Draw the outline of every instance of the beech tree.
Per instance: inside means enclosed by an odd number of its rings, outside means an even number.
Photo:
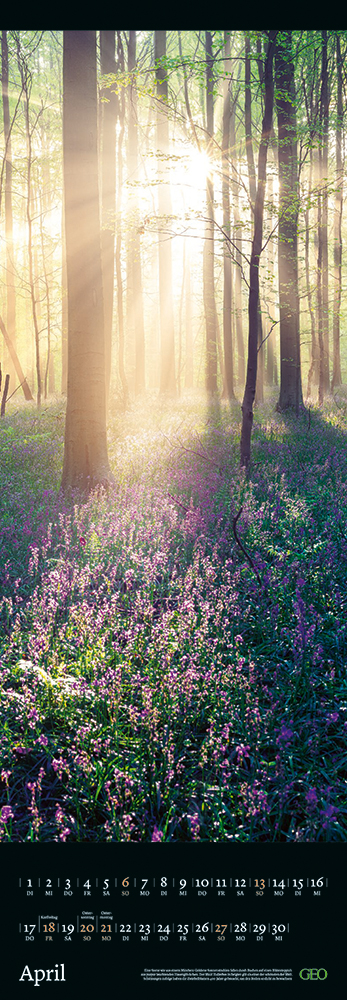
[[[167,179],[158,185],[159,243],[159,302],[161,347],[160,352],[160,391],[163,393],[176,394],[175,366],[174,312],[173,308],[172,285],[172,263],[171,244],[167,231],[168,220],[172,214],[170,185]],[[167,71],[165,66],[166,52],[166,31],[154,31],[154,43],[157,107],[157,147],[159,155],[158,166],[163,157],[166,172],[168,168],[167,159],[169,155],[168,98]]]
[[[254,227],[250,265],[248,316],[248,353],[246,382],[242,405],[242,419],[240,457],[241,468],[247,469],[249,465],[251,452],[251,436],[253,421],[253,407],[256,388],[258,352],[259,296],[259,268],[262,244],[264,204],[266,181],[267,154],[272,125],[274,95],[273,78],[273,60],[277,31],[269,31],[264,70],[265,105],[258,159],[258,170],[254,209]]]
[[[343,84],[343,64],[339,34],[336,32],[336,62],[337,84],[337,113],[335,138],[336,160],[336,178],[334,224],[334,296],[333,319],[333,366],[331,386],[332,390],[342,383],[341,369],[340,340],[340,314],[342,283],[342,224],[343,202],[343,156],[342,158],[344,125]]]
[[[128,293],[129,325],[133,334],[135,350],[135,369],[134,386],[136,395],[140,394],[145,388],[145,338],[142,285],[142,273],[139,216],[138,200],[136,184],[138,177],[138,135],[137,86],[135,77],[136,61],[136,31],[130,30],[128,37],[128,70],[130,77],[128,92],[128,147],[127,154],[128,180],[132,186],[129,200],[131,209],[130,232],[130,243],[128,249]]]
[[[297,413],[302,404],[301,370],[300,363],[300,334],[298,276],[298,218],[299,206],[295,85],[291,46],[291,31],[277,32],[275,58],[276,103],[277,109],[278,143],[279,203],[278,247],[279,298],[280,308],[280,394],[278,404],[279,411],[293,407]]]
[[[329,290],[328,283],[329,279],[328,268],[328,130],[329,112],[327,30],[323,30],[321,34],[322,38],[322,53],[320,107],[319,177],[318,210],[318,251],[317,260],[318,282],[318,335],[320,360],[319,365],[319,403],[321,404],[325,395],[329,390]]]
[[[206,215],[205,238],[203,256],[203,288],[206,334],[206,389],[208,393],[213,394],[217,392],[217,322],[215,298],[214,269],[214,190],[212,170],[206,176]],[[207,152],[211,154],[214,129],[213,63],[213,49],[211,32],[205,32],[206,76],[206,114],[207,136]]]
[[[6,296],[7,300],[6,323],[8,335],[15,349],[16,343],[16,304],[13,229],[12,188],[12,158],[11,127],[9,107],[9,76],[7,31],[2,31],[1,42],[2,64],[2,94],[5,152],[5,225],[6,247]]]
[[[102,123],[101,183],[102,223],[101,241],[104,299],[106,390],[107,400],[109,395],[111,370],[113,306],[114,274],[115,229],[116,197],[116,133],[117,101],[115,92],[106,86],[102,91],[101,117]],[[102,75],[115,74],[116,69],[115,52],[115,31],[100,31],[100,58]]]
[[[245,142],[249,181],[249,188],[250,204],[252,216],[252,234],[254,233],[255,215],[255,204],[257,189],[256,175],[254,159],[252,128],[252,110],[251,87],[251,49],[249,33],[246,31],[245,38]],[[256,395],[256,401],[259,403],[263,402],[263,391],[264,371],[262,341],[263,341],[261,309],[259,296],[258,301],[258,353]],[[258,64],[259,62],[259,52],[258,54]],[[262,85],[262,78],[260,82]]]
[[[104,314],[101,254],[100,215],[98,176],[96,31],[64,31],[63,56],[63,141],[68,321],[68,369],[64,456],[62,489],[78,488],[87,489],[110,481],[106,431],[105,357]]]
[[[229,164],[230,156],[231,106],[231,99],[228,75],[230,71],[230,32],[224,32],[224,72],[225,76],[223,88],[222,148],[222,191],[223,213],[223,231],[230,237],[231,226],[230,219],[230,168]],[[225,379],[225,395],[230,399],[234,399],[233,372],[232,316],[232,272],[230,248],[225,240],[223,246],[223,336]]]

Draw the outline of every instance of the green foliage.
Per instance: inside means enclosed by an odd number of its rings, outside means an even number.
[[[3,468],[1,649],[2,671],[0,711],[1,836],[3,840],[179,840],[301,841],[346,840],[347,801],[345,796],[346,630],[345,626],[347,535],[345,413],[331,404],[298,422],[273,414],[273,400],[256,413],[252,473],[246,480],[238,472],[239,411],[228,405],[209,407],[196,396],[163,407],[153,398],[146,411],[140,403],[126,415],[115,415],[110,438],[111,461],[117,485],[111,495],[100,491],[82,503],[75,498],[67,506],[57,491],[62,449],[61,410],[50,407],[38,418],[24,406],[0,424],[0,456]],[[238,528],[243,550],[233,534],[232,520],[242,505]],[[24,480],[20,473],[29,445],[32,452]],[[9,437],[18,443],[11,463],[8,451]]]

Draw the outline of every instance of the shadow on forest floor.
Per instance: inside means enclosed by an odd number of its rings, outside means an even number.
[[[188,840],[346,840],[346,754],[347,459],[346,414],[332,402],[295,418],[274,412],[271,401],[256,409],[252,442],[252,462],[248,478],[239,472],[240,405],[200,399],[161,404],[158,399],[148,408],[138,403],[128,415],[116,414],[110,427],[110,457],[117,474],[117,487],[107,495],[94,495],[82,504],[65,504],[58,492],[62,454],[62,411],[8,415],[0,427],[0,455],[2,467],[1,523],[3,732],[0,764],[3,769],[2,802],[13,828],[2,831],[3,839]],[[236,542],[231,521],[242,506],[237,528],[243,549]]]

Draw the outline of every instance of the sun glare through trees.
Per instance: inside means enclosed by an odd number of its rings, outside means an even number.
[[[0,838],[4,841],[346,841],[347,353],[345,174],[347,31],[13,31],[1,32],[0,307],[0,656]]]

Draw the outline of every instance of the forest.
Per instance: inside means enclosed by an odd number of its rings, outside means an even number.
[[[347,714],[347,343],[345,175],[346,150],[347,31],[1,31],[0,318],[0,840],[7,842],[199,841],[276,842],[347,841],[346,746]]]

